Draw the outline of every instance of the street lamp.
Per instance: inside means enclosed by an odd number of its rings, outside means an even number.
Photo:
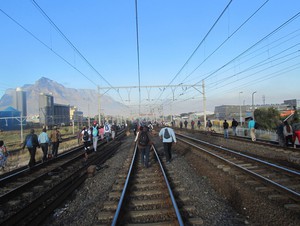
[[[252,93],[252,116],[254,120],[254,94],[258,91],[256,91]]]
[[[240,123],[242,127],[242,118],[241,107],[240,94],[244,93],[242,92],[243,91],[239,92],[239,107],[240,113],[239,111],[240,119]]]

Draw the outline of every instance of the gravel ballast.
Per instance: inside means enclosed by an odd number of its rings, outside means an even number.
[[[274,209],[269,203],[260,203],[259,195],[253,198],[253,192],[234,180],[231,176],[217,169],[208,162],[194,155],[189,149],[179,144],[173,146],[173,159],[171,164],[167,165],[167,169],[176,172],[176,180],[180,180],[180,183],[184,185],[189,197],[193,200],[193,204],[196,208],[197,212],[197,217],[203,219],[203,225],[280,225],[274,223],[282,222],[286,222],[286,225],[293,225],[290,223],[295,223],[295,216],[287,223],[286,213],[280,218],[278,214],[283,214],[284,210],[279,207]],[[56,209],[43,225],[100,225],[97,221],[97,217],[104,203],[108,198],[108,194],[117,178],[119,172],[123,166],[125,161],[132,152],[134,136],[131,133],[128,137],[124,138],[123,143],[116,152],[96,173],[94,177],[89,177],[75,193],[61,207]],[[162,142],[156,137],[154,140],[159,153],[164,161]],[[281,219],[274,220],[274,216]],[[269,214],[269,217],[265,214]]]

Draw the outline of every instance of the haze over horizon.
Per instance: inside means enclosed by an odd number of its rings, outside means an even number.
[[[64,104],[73,106],[77,106],[79,111],[83,111],[84,115],[87,116],[93,117],[98,114],[98,93],[92,89],[79,90],[64,86],[48,78],[42,77],[33,84],[25,84],[19,88],[27,92],[27,105],[28,111],[31,116],[38,114],[38,106],[33,103],[38,103],[38,97],[40,92],[53,95],[55,104]],[[126,106],[114,100],[108,95],[101,96],[101,114],[112,115],[119,115],[119,111],[125,116],[137,117],[138,108],[135,105],[135,109]],[[178,115],[185,113],[193,112],[204,113],[196,108],[202,107],[200,102],[194,101],[193,106],[188,102],[182,102],[182,105],[170,105],[170,107],[163,108],[153,112],[157,115],[159,114],[170,115],[168,114]],[[142,106],[142,115],[148,114],[154,109]],[[0,99],[0,110],[4,110],[7,106],[13,106],[10,104],[3,107],[3,96]],[[213,109],[207,109],[205,114],[213,114],[216,106],[213,106]],[[17,89],[8,89],[5,94],[10,95]],[[272,104],[282,104],[284,100],[281,102]],[[231,104],[224,103],[224,105],[229,105]],[[85,99],[90,98],[88,102]],[[81,95],[77,96],[79,92]]]
[[[299,99],[300,69],[299,52],[300,18],[300,1],[292,0],[287,2],[262,0],[244,1],[219,0],[217,4],[212,1],[184,0],[148,1],[124,1],[97,1],[93,0],[86,2],[69,0],[63,1],[30,1],[4,0],[0,3],[0,25],[2,29],[0,63],[0,97],[9,88],[14,89],[25,84],[34,84],[40,77],[46,77],[69,88],[100,90],[101,94],[108,95],[136,112],[140,102],[146,110],[163,108],[171,112],[181,106],[182,111],[203,111],[203,92],[205,92],[208,111],[213,111],[215,106],[228,105],[251,104],[253,92],[255,104],[279,104],[288,99]],[[202,80],[205,85],[203,91]]]

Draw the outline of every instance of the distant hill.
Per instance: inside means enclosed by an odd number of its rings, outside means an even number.
[[[89,116],[93,117],[98,114],[98,94],[96,90],[90,89],[81,89],[67,88],[60,84],[54,81],[44,77],[42,77],[37,81],[33,84],[27,84],[20,88],[24,91],[26,91],[27,95],[27,112],[28,116],[33,115],[39,114],[39,105],[38,107],[39,99],[39,94],[42,93],[51,94],[54,98],[54,103],[59,104],[69,105],[78,107],[78,110],[83,112],[85,116],[89,115]],[[114,100],[110,96],[102,95],[101,98],[101,109],[104,108],[103,112],[107,115],[119,115],[121,111],[123,115],[127,115],[124,109],[126,109],[125,105]],[[8,107],[13,105],[13,98],[15,89],[8,89],[5,93],[0,100],[0,110],[3,110]]]

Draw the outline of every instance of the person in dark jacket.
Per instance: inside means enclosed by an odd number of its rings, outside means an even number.
[[[232,127],[234,136],[237,136],[237,132],[236,131],[238,124],[238,123],[233,117],[232,122]]]
[[[36,153],[36,152],[37,147],[40,148],[38,140],[38,136],[33,132],[35,132],[34,129],[31,129],[29,134],[25,137],[22,148],[24,150],[26,146],[28,150],[30,155],[30,159],[28,164],[29,168],[32,168],[36,163],[35,157]]]
[[[185,129],[187,129],[187,128],[188,123],[186,119],[184,122]]]
[[[279,146],[284,147],[285,145],[285,139],[283,131],[284,127],[284,125],[282,121],[279,121],[276,129],[276,133],[278,137],[278,140]]]
[[[147,126],[143,126],[139,129],[141,130],[138,132],[136,141],[138,145],[138,148],[141,154],[141,164],[147,168],[149,167],[149,160],[150,148],[153,143],[152,142],[151,137],[149,133],[148,128]]]
[[[224,138],[227,139],[229,138],[229,130],[228,132],[229,125],[227,121],[228,120],[224,120],[223,124],[224,132]]]
[[[50,139],[52,144],[52,155],[53,157],[57,157],[58,153],[59,144],[61,141],[61,134],[59,130],[58,130],[56,126],[54,126],[53,130],[50,135]]]

